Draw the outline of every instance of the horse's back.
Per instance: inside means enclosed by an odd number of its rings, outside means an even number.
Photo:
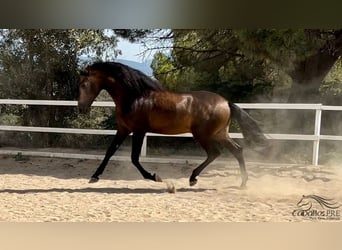
[[[180,92],[180,94],[189,94],[193,96],[202,100],[206,100],[212,102],[216,102],[228,101],[225,98],[218,94],[213,92],[208,91],[204,91],[200,90],[202,91],[194,91],[184,92]]]
[[[229,120],[230,112],[227,100],[215,93],[204,91],[194,91],[190,92],[168,92],[154,93],[151,99],[154,102],[153,107],[149,113],[149,124],[153,131],[158,133],[173,134],[191,132],[209,133],[215,133],[227,127]]]
[[[131,113],[121,120],[130,131],[141,131],[165,134],[177,134],[190,132],[193,133],[202,133],[208,135],[220,131],[226,127],[229,121],[230,111],[227,101],[221,96],[211,92],[202,91],[184,92],[179,92],[156,91],[145,97],[138,99],[134,104]]]

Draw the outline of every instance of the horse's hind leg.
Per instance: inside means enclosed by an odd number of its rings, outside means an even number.
[[[226,139],[222,141],[223,146],[224,146],[229,149],[229,150],[234,156],[238,161],[240,169],[242,179],[241,188],[245,188],[246,187],[246,183],[248,179],[248,175],[246,170],[245,163],[243,156],[243,151],[242,147],[230,138],[228,137],[229,138],[224,138]]]
[[[194,186],[197,182],[197,178],[196,177],[202,172],[204,168],[216,159],[220,154],[220,151],[217,142],[213,140],[209,140],[205,141],[199,141],[199,142],[204,149],[206,150],[207,154],[207,159],[196,168],[193,171],[191,176],[189,180],[190,184],[190,186]]]
[[[145,135],[145,133],[133,133],[132,140],[132,148],[131,159],[133,164],[139,171],[145,179],[148,179],[159,182],[162,182],[162,180],[159,176],[155,174],[153,175],[145,170],[142,166],[139,161],[139,157],[140,155],[144,137]]]

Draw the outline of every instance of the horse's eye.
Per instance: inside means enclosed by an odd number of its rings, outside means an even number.
[[[81,88],[85,88],[87,85],[87,83],[86,82],[82,82],[80,85]]]

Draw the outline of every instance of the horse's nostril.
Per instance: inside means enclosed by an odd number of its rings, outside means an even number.
[[[82,114],[87,113],[88,109],[89,108],[84,105],[78,105],[78,109],[79,113],[80,113]]]

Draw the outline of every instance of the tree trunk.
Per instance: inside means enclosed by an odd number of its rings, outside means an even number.
[[[319,91],[321,85],[325,77],[331,69],[339,57],[336,55],[331,55],[327,53],[318,52],[318,53],[306,58],[297,64],[292,72],[288,72],[292,80],[292,84],[288,99],[288,103],[321,103],[321,99]],[[287,110],[282,113],[280,126],[283,133],[296,134],[313,134],[314,130],[315,112],[307,110]],[[293,156],[298,156],[298,151],[302,155],[306,155],[310,150],[311,144],[306,141],[302,141],[290,142],[290,141],[278,146],[280,147],[275,147],[274,152],[275,155],[280,158],[284,155]]]
[[[321,50],[317,53],[308,57],[303,61],[299,62],[295,67],[293,71],[289,73],[293,81],[288,99],[288,103],[321,103],[321,99],[319,91],[321,85],[325,77],[339,58],[339,54],[332,54],[327,50]],[[304,133],[312,134],[314,127],[313,122],[315,113],[311,111],[295,110],[290,110],[287,116],[290,122],[286,124],[290,133]]]
[[[320,98],[319,89],[323,80],[328,73],[331,69],[339,57],[337,54],[333,55],[327,52],[319,52],[307,58],[303,61],[299,62],[293,71],[289,73],[293,81],[291,88],[290,93],[288,100],[289,103],[315,103],[320,102]]]

